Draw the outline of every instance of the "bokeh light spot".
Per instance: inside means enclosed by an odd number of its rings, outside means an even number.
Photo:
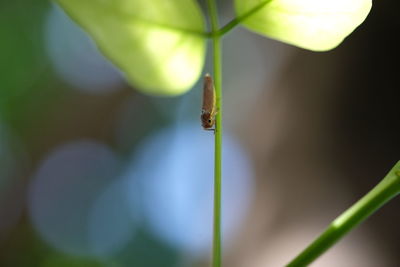
[[[47,50],[55,70],[61,78],[76,88],[86,92],[97,93],[104,93],[116,90],[121,83],[122,85],[122,79],[120,73],[100,54],[93,41],[57,6],[54,4],[48,16],[46,27],[46,38]]]
[[[164,130],[148,138],[138,149],[133,158],[133,163],[129,171],[132,180],[131,187],[136,188],[140,184],[145,215],[152,231],[161,239],[180,250],[194,254],[202,254],[206,252],[211,244],[212,230],[213,186],[213,134],[202,130],[198,124],[187,124],[177,128],[172,128]],[[253,182],[252,170],[245,152],[241,148],[235,139],[228,135],[225,135],[223,152],[224,156],[223,173],[223,233],[225,242],[231,238],[234,231],[243,219],[250,200]]]
[[[127,206],[125,199],[119,196],[124,195],[123,180],[119,180],[120,174],[120,163],[116,156],[106,146],[89,141],[82,141],[62,146],[48,156],[44,161],[37,172],[30,189],[29,200],[29,210],[33,225],[43,239],[56,248],[66,253],[76,255],[87,255],[97,257],[107,256],[122,247],[126,242],[133,230],[134,224],[130,217],[128,210],[123,209]]]

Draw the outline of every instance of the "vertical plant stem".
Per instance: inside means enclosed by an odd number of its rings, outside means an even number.
[[[221,243],[221,206],[222,184],[222,104],[221,75],[220,52],[220,37],[214,39],[214,73],[215,77],[216,97],[216,104],[218,112],[216,116],[215,137],[215,141],[214,186],[214,212],[213,249],[213,267],[221,267],[221,256],[222,252]]]
[[[371,215],[378,209],[399,193],[400,187],[400,160],[378,185],[371,190],[371,191],[333,221],[324,232],[303,251],[286,266],[289,267],[298,267],[307,266],[318,257],[337,242],[342,237],[352,229]]]
[[[214,171],[214,205],[213,228],[213,244],[212,267],[221,267],[222,263],[221,226],[221,203],[222,181],[222,174],[221,170],[222,164],[222,88],[221,55],[221,38],[218,34],[219,25],[217,7],[215,0],[207,0],[208,8],[211,20],[211,30],[213,53],[213,58],[214,76],[216,95],[216,104],[217,112],[215,123],[215,154],[214,158],[215,162]]]

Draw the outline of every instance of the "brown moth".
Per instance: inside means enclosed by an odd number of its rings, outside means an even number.
[[[203,93],[203,102],[202,106],[201,119],[202,125],[205,130],[215,130],[211,127],[213,127],[215,123],[216,107],[216,101],[215,90],[213,81],[212,77],[208,74],[206,74],[204,78]]]

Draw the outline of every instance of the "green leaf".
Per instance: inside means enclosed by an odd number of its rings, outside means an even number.
[[[364,21],[370,10],[372,4],[371,0],[235,0],[235,8],[239,19],[243,19],[243,24],[249,29],[272,38],[303,48],[316,51],[326,51],[334,48],[342,42],[345,37],[349,35],[352,31]]]
[[[205,56],[205,36],[204,31],[205,25],[203,16],[196,1],[190,0],[67,0],[56,0],[76,22],[82,26],[96,42],[100,50],[116,65],[125,73],[127,79],[139,89],[146,93],[164,95],[174,95],[183,93],[192,87],[201,74]]]

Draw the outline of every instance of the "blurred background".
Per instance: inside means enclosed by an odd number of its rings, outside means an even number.
[[[127,84],[122,74],[100,55],[92,41],[55,5],[46,1],[28,0],[0,1],[0,267],[20,266],[61,267],[112,266],[167,267],[208,266],[211,240],[213,167],[213,134],[201,129],[199,118],[201,89],[200,82],[186,94],[172,99],[143,95]],[[240,267],[282,266],[317,236],[327,224],[373,187],[400,158],[400,106],[397,32],[399,28],[398,2],[376,1],[367,20],[335,50],[324,53],[309,52],[258,36],[243,29],[236,29],[224,39],[224,109],[223,226],[225,266]],[[312,266],[399,266],[400,202],[394,199],[332,249],[315,262]],[[220,1],[223,23],[233,18],[231,1]],[[213,71],[209,59],[203,72]]]

